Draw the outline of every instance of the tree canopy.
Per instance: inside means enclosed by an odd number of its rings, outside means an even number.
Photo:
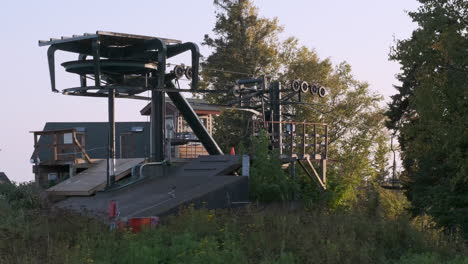
[[[279,68],[278,55],[279,50],[278,35],[282,30],[276,19],[259,18],[258,9],[249,1],[223,0],[217,0],[213,2],[217,8],[216,15],[216,23],[213,29],[214,39],[206,34],[202,44],[212,49],[212,53],[204,60],[202,74],[203,84],[212,89],[225,89],[237,79],[243,79],[264,74],[274,75]],[[237,147],[241,144],[245,144],[250,134],[247,131],[249,118],[248,114],[236,112],[221,115],[215,119],[217,129],[213,134],[226,152],[232,147]],[[234,99],[232,93],[226,94],[210,94],[205,98],[212,103],[223,104]]]
[[[407,195],[410,199],[415,213],[427,213],[433,216],[442,226],[461,229],[468,235],[468,147],[468,24],[468,2],[463,0],[419,0],[422,5],[417,11],[408,13],[418,26],[409,39],[397,41],[390,55],[391,59],[401,64],[401,73],[397,76],[402,85],[396,87],[398,93],[392,97],[392,101],[389,105],[387,126],[398,132],[404,167],[403,178],[408,188]]]
[[[213,2],[217,8],[217,19],[212,36],[205,35],[203,44],[211,48],[212,52],[204,61],[202,75],[206,88],[222,89],[240,79],[268,75],[283,82],[298,79],[317,82],[328,88],[328,95],[324,98],[308,95],[304,105],[295,106],[296,121],[321,122],[330,124],[330,144],[329,156],[336,161],[329,165],[329,186],[336,194],[331,202],[337,206],[350,206],[355,200],[360,185],[364,183],[364,179],[383,177],[387,168],[388,137],[385,132],[383,111],[379,105],[383,97],[371,92],[367,83],[356,80],[352,74],[351,67],[348,63],[344,62],[334,66],[328,58],[322,60],[314,50],[299,44],[299,40],[293,37],[287,38],[283,41],[279,40],[282,29],[277,18],[270,19],[260,17],[257,8],[248,0],[219,0]],[[248,141],[249,133],[246,133],[249,116],[244,113],[225,113],[216,118],[216,129],[214,136],[223,146],[225,150]],[[233,99],[232,95],[214,95],[206,96],[211,103],[222,104]]]

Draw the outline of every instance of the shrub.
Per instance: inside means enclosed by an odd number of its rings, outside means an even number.
[[[32,181],[27,183],[14,184],[0,184],[0,199],[6,202],[10,206],[16,209],[35,209],[42,207],[43,203],[39,197],[39,191],[36,185]]]
[[[253,160],[250,175],[250,189],[251,199],[255,201],[267,202],[292,200],[294,192],[297,192],[298,186],[296,182],[286,173],[283,171],[279,153],[275,150],[269,150],[269,140],[266,132],[262,130],[257,137],[251,138],[253,153]]]
[[[440,263],[449,264],[468,264],[468,258],[458,257],[456,257],[450,260],[445,260],[435,253],[425,253],[421,254],[411,254],[403,256],[399,261],[393,262],[395,264],[442,264]]]
[[[201,209],[195,210],[193,206],[182,208],[177,214],[162,219],[162,226],[136,234],[126,231],[110,231],[108,227],[95,219],[58,210],[53,210],[43,205],[39,209],[28,203],[19,203],[10,197],[28,201],[29,188],[16,186],[17,190],[2,190],[2,199],[0,203],[0,263],[118,263],[275,263],[279,264],[300,263],[339,264],[346,263],[386,263],[390,264],[423,263],[439,263],[460,264],[468,262],[466,245],[453,239],[448,239],[443,233],[427,224],[422,227],[403,215],[388,217],[384,214],[364,214],[360,211],[329,211],[317,207],[313,210],[292,210],[282,204],[270,204],[265,207],[250,206],[235,210],[213,210]],[[11,206],[11,204],[26,204],[27,206]]]

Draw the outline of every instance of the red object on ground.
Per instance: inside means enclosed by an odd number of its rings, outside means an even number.
[[[141,230],[141,218],[132,218],[128,220],[128,223],[130,227],[132,232],[135,233],[139,233]]]
[[[157,226],[159,222],[159,218],[157,217],[143,217],[139,218],[131,218],[128,220],[128,224],[131,229],[132,232],[135,233],[140,233],[143,228],[150,229],[148,228],[153,228]]]
[[[109,205],[109,211],[108,209],[109,218],[113,218],[117,217],[117,202],[115,201],[111,201],[111,203]]]
[[[230,155],[237,155],[235,153],[235,149],[236,148],[232,147],[230,153]]]

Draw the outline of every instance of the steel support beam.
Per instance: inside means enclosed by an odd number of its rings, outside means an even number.
[[[80,87],[86,87],[87,85],[86,74],[82,74],[81,76],[80,74]],[[87,56],[86,54],[79,54],[78,59],[80,61],[85,61]]]
[[[279,82],[272,82],[270,88],[270,97],[272,117],[272,121],[276,123],[272,123],[273,129],[273,134],[276,142],[275,143],[275,147],[279,149],[280,153],[281,155],[282,153],[282,137],[283,139],[282,132],[282,123],[278,123],[282,121],[281,111],[281,107],[282,108],[280,103],[281,99],[281,94],[280,92],[281,86]]]
[[[107,178],[106,185],[108,189],[111,186],[115,183],[115,108],[114,104],[115,100],[115,91],[113,88],[109,88],[108,91],[108,143],[107,170]],[[92,42],[92,49],[94,65],[94,73],[95,85],[97,88],[101,87],[100,80],[101,82],[100,56],[100,43],[99,39],[94,39]]]
[[[155,38],[145,42],[146,50],[157,50],[157,54],[155,58],[157,62],[158,67],[156,72],[153,72],[156,76],[155,82],[151,84],[153,88],[151,100],[151,139],[150,160],[153,162],[160,162],[164,161],[165,126],[165,93],[158,90],[164,88],[166,63],[167,47],[162,39]]]
[[[55,45],[51,45],[48,49],[47,51],[47,55],[48,59],[49,70],[51,85],[52,92],[60,92],[56,89],[55,72],[55,53],[57,49]]]
[[[151,162],[160,162],[164,161],[164,154],[165,132],[165,97],[164,92],[154,90],[152,91],[151,106],[151,129],[152,137],[151,142],[152,146],[151,151]]]
[[[181,93],[175,92],[167,92],[169,97],[192,130],[198,138],[205,148],[210,155],[222,155],[223,153],[220,148],[204,126],[193,109],[188,102]],[[166,85],[170,88],[176,88],[172,82]]]

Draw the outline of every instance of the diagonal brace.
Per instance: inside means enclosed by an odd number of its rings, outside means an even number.
[[[312,164],[309,159],[306,159],[309,166],[312,169],[313,175],[309,172],[305,165],[303,164],[301,160],[298,160],[298,162],[301,166],[308,176],[310,178],[313,180],[315,180],[323,190],[326,190],[326,186],[322,180]]]

